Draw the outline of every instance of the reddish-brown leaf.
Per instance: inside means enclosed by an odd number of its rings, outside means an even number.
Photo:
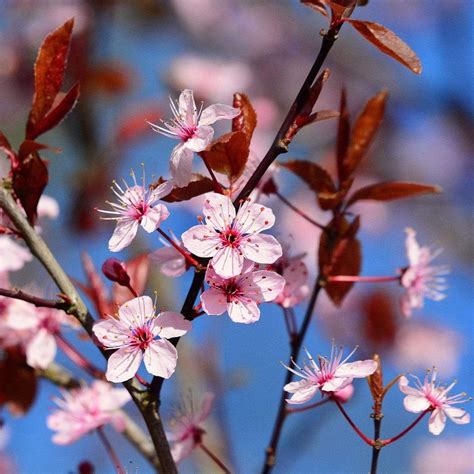
[[[29,133],[29,138],[33,139],[57,126],[67,115],[74,107],[79,97],[80,91],[80,85],[78,81],[62,98],[56,106],[43,117],[40,120]]]
[[[74,22],[74,19],[70,19],[60,27],[47,36],[40,47],[37,59],[35,63],[35,91],[31,110],[27,124],[27,139],[35,135],[35,127],[51,108],[63,82]]]
[[[372,22],[348,19],[344,20],[350,23],[360,34],[375,46],[382,52],[390,56],[417,74],[422,73],[422,65],[416,53],[402,40],[393,32],[382,25]]]
[[[300,0],[300,2],[304,5],[325,16],[328,17],[327,7],[328,1],[329,0]]]
[[[384,182],[364,187],[354,192],[348,202],[348,207],[357,201],[364,200],[387,201],[412,197],[425,194],[434,194],[441,193],[443,189],[438,186],[407,182]]]
[[[107,291],[104,283],[92,259],[86,252],[81,254],[81,259],[87,281],[87,285],[79,285],[81,288],[92,301],[99,316],[101,318],[108,314],[111,314],[113,308],[109,304]]]
[[[141,254],[126,262],[125,263],[127,273],[130,277],[130,283],[132,288],[139,294],[143,294],[144,290],[145,290],[148,279],[150,267],[150,260],[148,254]],[[112,289],[112,298],[113,302],[120,305],[131,299],[133,296],[129,289],[114,283]]]
[[[220,137],[215,141],[204,151],[199,154],[207,163],[210,168],[215,171],[227,175],[231,181],[238,179],[244,171],[249,155],[249,142],[246,133],[242,131],[231,132]]]
[[[12,164],[12,165],[16,165],[17,161],[17,157],[16,154],[12,148],[6,136],[1,132],[0,133],[0,150],[2,150],[7,156],[10,160]]]
[[[346,90],[343,88],[341,92],[339,111],[339,117],[336,147],[336,158],[339,182],[343,182],[346,181],[347,177],[344,172],[344,168],[343,164],[346,158],[348,150],[350,137],[350,117],[347,108]]]
[[[214,184],[212,180],[199,174],[194,174],[191,182],[187,186],[180,188],[173,188],[170,194],[161,199],[164,201],[172,203],[173,202],[179,202],[188,200],[208,192],[214,191]],[[166,181],[162,178],[159,178],[156,182],[152,184],[152,187],[156,187]]]
[[[382,121],[384,114],[387,95],[387,91],[384,90],[369,100],[353,126],[347,154],[342,164],[343,168],[343,174],[345,178],[350,177],[366,154]]]
[[[236,108],[240,108],[241,114],[232,120],[232,131],[243,131],[245,134],[249,143],[250,143],[252,136],[257,124],[257,116],[255,111],[247,95],[240,93],[235,93],[233,100],[233,106]]]

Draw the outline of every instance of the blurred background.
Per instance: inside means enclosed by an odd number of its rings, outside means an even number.
[[[3,1],[0,22],[0,128],[16,146],[22,134],[33,91],[33,64],[43,37],[71,17],[75,17],[75,32],[69,63],[69,83],[80,77],[83,91],[76,109],[61,126],[41,141],[62,149],[62,154],[49,156],[50,183],[45,193],[58,201],[61,215],[43,226],[44,236],[71,277],[84,282],[81,255],[86,250],[98,268],[109,255],[106,244],[114,227],[99,219],[94,207],[104,208],[112,179],[126,178],[144,162],[148,180],[167,174],[168,159],[175,142],[153,133],[146,122],[169,117],[168,98],[189,87],[203,103],[231,102],[234,91],[246,92],[257,110],[258,122],[251,150],[262,158],[316,56],[326,20],[293,0],[182,0],[86,1]],[[379,52],[352,29],[344,26],[326,64],[332,72],[317,106],[321,109],[337,109],[341,87],[346,86],[352,118],[368,99],[386,86],[390,94],[385,120],[355,186],[383,180],[407,180],[439,184],[444,194],[385,204],[360,204],[356,210],[362,214],[363,275],[389,275],[406,264],[404,228],[413,226],[422,245],[437,244],[445,249],[438,262],[450,265],[448,298],[438,303],[429,302],[408,321],[397,308],[401,289],[391,284],[356,285],[339,310],[323,296],[319,300],[305,344],[313,354],[328,354],[332,338],[350,348],[359,343],[358,359],[377,351],[382,355],[386,380],[408,370],[422,375],[427,367],[438,366],[440,381],[458,380],[458,389],[473,394],[473,200],[472,131],[474,111],[472,46],[474,12],[470,0],[375,0],[355,10],[354,18],[379,22],[392,29],[418,53],[424,68],[419,77]],[[197,399],[207,390],[217,392],[217,403],[208,425],[209,443],[236,472],[259,472],[270,435],[286,370],[279,364],[288,358],[288,344],[282,313],[276,305],[267,304],[259,322],[250,326],[234,324],[226,317],[201,317],[181,345],[177,376],[165,385],[163,411],[169,421],[180,400],[191,395]],[[100,473],[114,472],[94,433],[65,448],[54,445],[45,421],[59,390],[42,380],[32,407],[23,417],[13,417],[5,408],[1,413],[5,423],[0,442],[0,472],[55,473],[77,472],[79,462],[89,459]],[[331,404],[290,418],[285,427],[275,472],[363,473],[369,470],[370,450],[360,441]],[[430,435],[424,420],[406,437],[381,452],[380,472],[473,473],[473,427],[448,424],[441,438]],[[263,197],[261,202],[274,208],[278,219],[273,232],[307,254],[306,262],[314,279],[319,232],[272,197]],[[287,158],[305,158],[332,167],[336,121],[328,121],[308,127],[294,142]],[[148,275],[147,292],[158,291],[158,307],[178,311],[190,282],[190,273],[174,280],[163,276],[144,258],[139,267]],[[284,169],[275,178],[281,193],[318,221],[326,222],[330,217],[318,209],[313,195]],[[401,393],[395,387],[386,400],[383,436],[394,436],[415,418],[403,410]],[[163,225],[179,235],[194,223],[201,210],[202,197],[168,206],[172,216]],[[371,400],[367,385],[361,380],[347,409],[365,433],[372,433]],[[130,474],[151,472],[148,464],[108,426],[108,432]],[[56,291],[37,264],[31,263],[11,278],[19,286],[34,284],[48,295]],[[156,235],[140,233],[135,242],[118,256],[126,260],[161,247]],[[181,472],[215,472],[202,453],[196,453],[180,465]],[[104,365],[97,350],[72,332],[68,339],[98,363]],[[139,416],[130,403],[127,411],[138,420]],[[57,361],[75,370],[59,353]],[[305,304],[295,309],[300,322]]]

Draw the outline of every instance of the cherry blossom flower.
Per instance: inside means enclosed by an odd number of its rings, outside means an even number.
[[[402,271],[401,284],[407,290],[401,299],[401,305],[403,313],[408,317],[412,315],[412,310],[422,308],[424,304],[424,297],[438,302],[447,296],[441,292],[447,288],[445,284],[446,280],[443,275],[445,275],[450,271],[446,265],[431,265],[431,262],[441,253],[441,249],[432,250],[428,247],[421,247],[416,240],[416,233],[412,228],[407,228],[406,249],[409,262],[409,266]]]
[[[284,386],[284,390],[292,394],[291,398],[286,400],[289,404],[301,404],[308,401],[320,390],[324,393],[331,393],[339,391],[351,384],[354,378],[364,378],[374,373],[377,368],[377,363],[371,359],[362,361],[346,362],[354,353],[357,349],[357,347],[342,361],[343,349],[336,347],[333,343],[330,359],[318,355],[319,367],[307,350],[306,352],[309,360],[309,366],[306,362],[303,367],[298,366],[293,360],[293,363],[298,370],[285,366],[289,370],[296,375],[302,378],[302,380],[288,383]]]
[[[190,402],[190,406],[185,408],[171,423],[171,429],[167,434],[167,438],[172,442],[171,451],[175,463],[178,463],[190,455],[194,448],[200,445],[202,441],[202,437],[205,432],[202,425],[209,416],[215,397],[214,393],[206,392],[203,397],[200,405],[196,412],[193,410],[194,404]]]
[[[178,313],[167,311],[156,315],[152,299],[147,296],[141,296],[133,299],[121,305],[118,311],[117,319],[113,317],[95,324],[93,328],[94,334],[106,349],[117,349],[108,359],[106,379],[116,383],[128,380],[136,374],[143,358],[147,372],[159,377],[168,378],[174,373],[178,357],[176,349],[167,339],[184,335],[191,327],[191,323]]]
[[[417,376],[412,376],[415,381],[415,388],[409,386],[409,381],[406,376],[402,376],[399,381],[399,388],[406,396],[403,402],[406,410],[413,413],[420,413],[426,411],[432,411],[429,420],[429,431],[434,435],[439,435],[444,429],[447,417],[457,424],[466,424],[470,422],[470,416],[465,410],[452,406],[454,405],[467,402],[466,393],[461,393],[456,395],[448,396],[449,391],[454,387],[456,381],[446,387],[440,385],[436,386],[437,370],[435,369],[426,375],[423,384]]]
[[[164,247],[158,249],[151,254],[150,257],[153,262],[157,264],[161,273],[169,277],[178,277],[185,273],[188,268],[184,257],[178,250],[160,237],[160,241],[163,243]],[[174,241],[179,247],[183,248],[182,242],[171,233]]]
[[[134,173],[132,172],[134,184],[131,188],[124,180],[125,190],[116,182],[114,182],[115,188],[112,187],[113,193],[117,196],[119,203],[107,202],[113,210],[100,210],[98,211],[112,216],[102,219],[118,221],[109,243],[109,250],[113,252],[117,252],[128,246],[132,241],[136,235],[139,225],[148,233],[154,232],[160,225],[165,220],[169,217],[168,209],[157,201],[169,193],[172,185],[168,182],[163,183],[153,190],[145,188],[145,179],[143,175],[141,186],[138,184]]]
[[[284,278],[274,272],[265,270],[255,270],[255,265],[247,260],[244,264],[242,274],[235,277],[224,279],[215,272],[212,266],[208,267],[206,274],[206,282],[211,287],[201,294],[202,309],[209,315],[220,315],[227,311],[232,321],[246,324],[253,323],[259,320],[260,314],[259,304],[274,300],[282,290],[285,283]]]
[[[192,90],[186,88],[180,95],[179,99],[176,103],[170,98],[170,103],[174,118],[169,122],[165,122],[161,125],[150,124],[153,130],[161,134],[182,141],[173,149],[170,160],[170,172],[172,180],[177,187],[184,187],[190,182],[192,174],[192,161],[194,152],[204,151],[213,139],[214,131],[211,125],[221,119],[232,119],[240,114],[239,109],[223,104],[214,104],[198,112],[196,106]]]
[[[125,421],[119,409],[132,399],[126,389],[120,388],[114,388],[108,383],[101,381],[94,381],[91,386],[86,386],[68,391],[62,391],[63,398],[54,398],[55,403],[60,407],[47,417],[47,425],[51,430],[56,431],[52,439],[54,443],[62,445],[73,443],[85,434],[110,422],[120,432],[125,428]]]
[[[55,336],[60,333],[62,325],[77,328],[77,322],[71,317],[62,311],[50,308],[36,307],[31,304],[15,300],[8,308],[5,325],[14,331],[19,331],[17,337],[22,340],[22,344],[25,348],[28,365],[34,368],[44,369],[54,360],[57,350],[57,348]]]
[[[207,224],[193,227],[182,234],[182,239],[185,247],[194,254],[201,257],[212,258],[212,264],[216,273],[225,278],[236,276],[241,273],[245,258],[256,263],[269,264],[275,262],[282,254],[282,247],[273,236],[259,233],[274,226],[275,217],[271,209],[256,203],[245,200],[236,214],[232,201],[226,196],[215,193],[206,193],[203,211]]]
[[[21,269],[25,263],[32,260],[32,255],[28,250],[18,244],[8,235],[0,235],[0,272],[15,271]]]

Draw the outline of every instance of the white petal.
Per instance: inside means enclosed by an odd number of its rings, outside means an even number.
[[[113,252],[118,252],[128,246],[133,240],[136,235],[138,228],[138,221],[131,219],[118,220],[116,226],[108,245],[109,250]]]
[[[106,375],[106,379],[111,382],[117,383],[126,381],[134,377],[138,370],[142,359],[142,352],[139,348],[133,347],[124,347],[126,348],[121,348],[111,355],[108,360]]]
[[[185,273],[186,269],[186,262],[183,256],[173,247],[163,247],[153,252],[150,256],[151,260],[155,263],[159,265],[159,269],[161,273],[169,277],[178,277]]]
[[[470,414],[468,413],[463,409],[452,407],[448,407],[443,410],[446,414],[454,423],[459,424],[466,424],[470,423]]]
[[[32,304],[19,300],[13,300],[15,299],[9,301],[6,311],[6,317],[4,320],[7,326],[15,330],[25,330],[37,328],[40,323],[40,319],[37,308]]]
[[[213,403],[215,399],[215,394],[211,392],[206,392],[203,396],[202,400],[201,401],[201,405],[198,413],[195,418],[196,418],[196,422],[199,423],[203,422],[209,415],[212,408]]]
[[[227,304],[226,295],[223,291],[216,288],[210,288],[202,293],[200,298],[202,305],[204,311],[209,315],[220,315],[224,313],[227,309]]]
[[[180,94],[178,103],[179,105],[179,112],[182,117],[185,121],[187,125],[195,125],[195,121],[197,113],[196,106],[193,94],[193,91],[189,89],[185,89]]]
[[[199,124],[206,125],[211,125],[219,120],[226,119],[232,119],[241,114],[240,109],[235,108],[227,105],[221,104],[215,104],[210,106],[203,110],[199,120]]]
[[[174,462],[178,463],[190,455],[195,446],[195,443],[192,437],[189,437],[181,441],[174,442],[171,448],[171,452]]]
[[[275,224],[275,216],[273,212],[270,208],[254,203],[252,203],[247,200],[240,206],[236,219],[236,224],[239,230],[243,233],[247,233],[254,234],[270,228]]]
[[[429,419],[429,431],[434,435],[439,435],[444,429],[446,421],[446,416],[443,411],[439,409],[435,409],[432,413]]]
[[[216,273],[224,278],[229,278],[240,274],[241,273],[244,261],[244,257],[241,251],[237,248],[228,246],[223,248],[222,248],[216,253],[212,259],[212,264],[214,269]]]
[[[28,344],[26,351],[27,359],[27,364],[31,367],[44,369],[54,360],[56,353],[56,343],[53,335],[44,329],[40,329],[39,331]]]
[[[290,398],[285,401],[290,404],[302,404],[310,400],[317,393],[319,386],[310,381],[306,380],[302,380],[297,382],[293,382],[284,386],[284,390],[293,394]]]
[[[282,256],[282,248],[278,241],[272,235],[250,235],[243,238],[240,245],[243,255],[248,259],[258,263],[268,264],[273,263]]]
[[[216,193],[207,193],[205,196],[203,211],[208,225],[216,229],[221,231],[231,226],[236,215],[235,213],[235,209],[232,202],[229,197]]]
[[[184,232],[181,237],[183,244],[187,250],[198,256],[208,258],[214,256],[222,246],[222,244],[218,234],[207,226],[203,225],[197,225]]]
[[[429,408],[431,404],[422,394],[417,396],[413,395],[408,395],[403,399],[404,406],[407,411],[414,413],[419,413]]]
[[[161,328],[157,334],[162,338],[168,339],[170,338],[179,337],[185,334],[191,329],[192,325],[190,321],[186,320],[182,314],[175,312],[170,311],[166,311],[159,314],[154,320],[154,328]],[[152,332],[155,334],[155,331]]]
[[[335,373],[335,377],[346,377],[363,378],[368,376],[372,374],[376,371],[377,367],[377,363],[373,360],[369,359],[370,360],[358,361],[343,364],[338,367]]]
[[[264,301],[268,302],[273,300],[280,294],[284,287],[285,281],[283,277],[275,272],[262,270],[260,271],[256,271],[244,278],[244,282],[241,288],[242,292],[247,296],[250,297],[260,303]]]
[[[253,301],[248,300],[243,298],[235,298],[232,302],[228,303],[227,308],[229,316],[231,320],[237,323],[241,323],[248,324],[253,323],[259,320],[260,316],[260,311],[257,304]]]
[[[213,138],[214,132],[213,128],[208,126],[199,126],[196,130],[192,138],[188,139],[185,143],[185,147],[189,150],[195,152],[199,152],[205,150],[211,142]]]
[[[151,193],[150,200],[151,198],[152,202],[156,201],[166,196],[172,191],[173,187],[172,182],[170,181],[165,181],[154,189]]]
[[[179,187],[185,187],[191,181],[192,175],[192,168],[193,152],[186,148],[186,143],[180,143],[173,149],[170,160],[169,168],[174,186]]]
[[[129,340],[129,336],[127,332],[127,327],[120,322],[113,318],[109,318],[109,319],[95,323],[93,327],[93,331],[98,340],[107,348],[120,348],[127,344]]]
[[[148,296],[141,296],[130,300],[121,305],[118,311],[120,320],[131,326],[135,326],[142,323],[146,319],[152,318],[155,314],[155,310],[152,299]]]
[[[176,349],[168,340],[160,340],[158,341],[153,341],[144,352],[144,361],[147,371],[153,375],[167,379],[174,373],[178,357]]]
[[[170,214],[166,206],[159,204],[148,211],[142,218],[140,224],[148,233],[152,233],[159,227],[161,223],[168,218]]]
[[[399,380],[399,388],[401,392],[407,395],[420,396],[420,394],[418,390],[414,388],[409,386],[409,381],[407,377],[405,376],[401,376]]]
[[[343,377],[345,378],[336,377],[326,382],[321,386],[321,390],[322,390],[326,392],[331,392],[340,390],[344,388],[352,383],[353,379],[352,377]]]
[[[408,228],[405,230],[407,235],[406,240],[406,249],[407,255],[410,265],[415,265],[418,263],[420,256],[420,247],[416,239],[416,232],[412,228]]]

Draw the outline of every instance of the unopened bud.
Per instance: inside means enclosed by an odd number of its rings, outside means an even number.
[[[337,399],[340,403],[345,403],[349,401],[352,397],[354,393],[354,388],[353,384],[349,384],[349,385],[335,392],[334,391],[333,397]]]
[[[117,283],[122,286],[129,287],[130,285],[130,277],[127,272],[124,262],[121,261],[115,258],[109,258],[103,263],[102,267],[102,271],[105,276],[110,280]]]

